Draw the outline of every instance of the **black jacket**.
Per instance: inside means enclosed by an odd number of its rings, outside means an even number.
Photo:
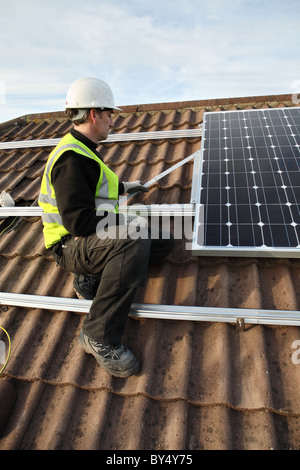
[[[100,173],[99,165],[92,159],[84,157],[73,151],[69,150],[64,153],[55,164],[52,170],[52,182],[55,191],[58,210],[61,216],[64,227],[74,236],[80,236],[84,237],[96,232],[97,223],[105,216],[97,216],[95,208],[95,196],[96,186],[99,179]],[[98,156],[101,157],[96,149],[97,145],[79,132],[73,129],[71,133],[74,137],[82,142]],[[124,188],[122,183],[119,183],[119,194],[123,194]],[[117,224],[119,220],[117,216]]]

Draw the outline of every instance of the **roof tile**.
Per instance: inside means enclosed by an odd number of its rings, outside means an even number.
[[[140,357],[142,368],[138,375],[125,379],[115,379],[100,368],[94,360],[80,349],[77,339],[84,318],[84,314],[1,305],[0,325],[8,331],[12,340],[12,355],[0,380],[0,395],[10,393],[15,396],[5,417],[0,414],[0,449],[114,449],[190,450],[209,449],[299,449],[300,409],[300,384],[299,365],[292,362],[292,355],[298,359],[296,345],[300,338],[300,327],[247,325],[244,331],[238,331],[236,325],[219,322],[199,322],[154,319],[140,320],[128,318],[123,341]],[[135,301],[143,303],[188,306],[298,310],[300,291],[300,261],[296,259],[280,259],[195,257],[186,249],[186,239],[176,239],[173,252],[159,265],[150,265],[146,285],[138,290]],[[2,292],[10,292],[75,298],[72,275],[57,266],[43,244],[42,225],[39,217],[25,218],[18,217],[9,231],[7,218],[0,224],[0,288]],[[280,96],[243,98],[143,105],[126,107],[115,119],[115,133],[143,132],[159,130],[195,128],[202,122],[204,110],[291,106],[290,96]],[[201,138],[151,141],[104,143],[99,146],[105,162],[117,173],[120,179],[147,181],[200,148]],[[0,189],[9,191],[18,205],[33,205],[38,196],[43,168],[51,148],[0,150]],[[63,113],[47,113],[39,115],[29,115],[0,125],[0,141],[41,139],[60,137],[71,128]],[[187,163],[150,187],[149,192],[131,199],[130,203],[161,204],[190,203],[193,163]]]

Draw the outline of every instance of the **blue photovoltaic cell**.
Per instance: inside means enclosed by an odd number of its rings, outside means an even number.
[[[199,202],[203,207],[202,219],[204,230],[202,235],[204,247],[218,247],[229,248],[258,247],[287,248],[296,250],[300,248],[300,107],[288,108],[205,113],[203,127],[201,170]]]

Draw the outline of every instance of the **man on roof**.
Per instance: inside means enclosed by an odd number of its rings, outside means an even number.
[[[118,212],[119,195],[147,190],[140,181],[128,182],[119,182],[118,176],[102,161],[101,155],[97,150],[98,142],[106,140],[110,131],[114,127],[113,114],[121,110],[115,106],[112,91],[105,81],[94,78],[80,78],[70,85],[66,100],[66,115],[74,124],[71,132],[64,136],[50,155],[44,172],[39,199],[39,204],[43,210],[43,230],[46,248],[50,249],[57,264],[74,275],[74,288],[79,298],[93,300],[90,309],[84,320],[79,337],[79,343],[86,352],[93,355],[101,366],[113,376],[127,377],[137,373],[140,367],[139,361],[129,349],[123,345],[121,341],[126,322],[137,288],[144,285],[149,259],[160,259],[168,255],[173,245],[173,237],[152,240],[147,229],[147,236],[131,236],[122,214]]]

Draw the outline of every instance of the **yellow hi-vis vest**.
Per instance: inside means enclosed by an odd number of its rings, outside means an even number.
[[[44,239],[46,248],[50,247],[60,240],[61,238],[69,233],[62,224],[62,219],[58,211],[55,193],[51,179],[51,175],[54,165],[65,151],[72,150],[84,157],[90,158],[97,162],[100,168],[100,176],[96,187],[95,196],[95,210],[104,211],[111,211],[118,212],[118,193],[119,181],[117,175],[110,170],[94,152],[93,152],[85,145],[70,134],[66,134],[61,140],[51,153],[48,159],[42,180],[40,193],[38,202],[43,211],[42,215]]]

